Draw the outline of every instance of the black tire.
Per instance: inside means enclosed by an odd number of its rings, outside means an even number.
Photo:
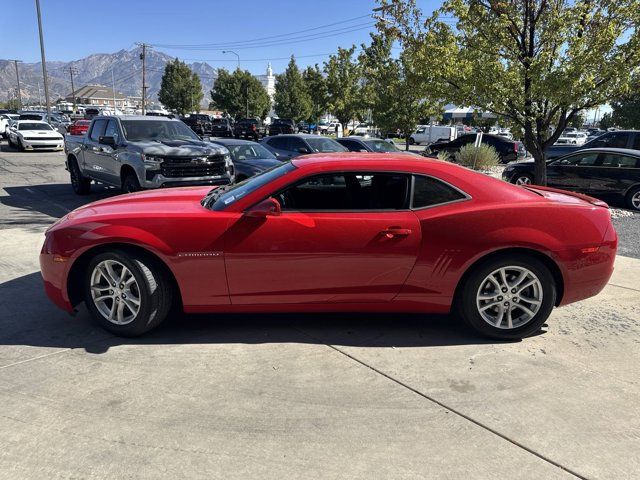
[[[510,182],[510,183],[520,185],[529,185],[533,184],[534,180],[533,176],[531,174],[527,173],[516,173],[511,177]]]
[[[17,147],[19,151],[24,152],[26,150],[23,144],[21,139],[19,137],[18,140]]]
[[[130,173],[125,176],[122,182],[121,189],[122,193],[131,193],[136,192],[141,190],[141,186],[135,173]]]
[[[118,336],[129,337],[139,336],[155,328],[165,320],[172,306],[173,294],[172,284],[164,268],[155,260],[149,256],[117,250],[97,254],[89,261],[84,280],[84,296],[86,305],[94,320],[106,330]],[[131,322],[124,324],[117,324],[107,319],[100,311],[93,300],[91,290],[93,269],[105,260],[115,261],[126,267],[134,275],[136,282],[136,292],[139,296],[140,302],[139,310]],[[117,284],[112,291],[116,293],[120,291]],[[111,304],[116,301],[112,299]]]
[[[520,339],[531,335],[539,331],[550,315],[556,303],[556,287],[554,278],[548,267],[541,261],[531,256],[524,254],[506,254],[502,256],[492,258],[475,266],[461,285],[455,300],[454,310],[469,326],[482,335],[490,338],[507,340]],[[522,267],[530,271],[539,280],[542,291],[542,300],[538,309],[532,317],[520,325],[513,328],[500,328],[488,322],[481,314],[477,305],[477,296],[487,277],[493,272],[504,267]],[[511,300],[512,307],[515,312],[523,312],[518,310],[518,304]],[[507,291],[505,300],[510,300],[507,296],[511,293]],[[501,301],[503,297],[499,297]]]
[[[10,136],[7,137],[8,145],[9,147],[13,148],[14,146],[14,145]]]
[[[625,197],[626,204],[629,209],[637,211],[640,211],[640,186],[636,186],[630,190]]]
[[[414,139],[411,136],[409,139],[409,145],[414,145],[416,143]]]
[[[91,187],[91,180],[84,177],[80,171],[79,167],[75,158],[68,159],[69,170],[71,185],[75,193],[79,195],[85,195],[90,193]]]

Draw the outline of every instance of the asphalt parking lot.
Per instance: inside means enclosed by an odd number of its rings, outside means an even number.
[[[73,319],[55,308],[45,297],[38,269],[38,253],[46,226],[82,203],[113,195],[117,191],[99,187],[88,197],[76,197],[70,188],[61,153],[18,153],[0,142],[0,429],[0,479],[34,478],[222,478],[226,479],[347,478],[532,478],[634,478],[640,470],[640,215],[623,211],[614,219],[621,238],[615,274],[600,296],[556,310],[541,334],[520,342],[504,343],[477,339],[452,318],[411,315],[252,315],[184,316],[137,340],[116,338],[93,326],[84,308]]]

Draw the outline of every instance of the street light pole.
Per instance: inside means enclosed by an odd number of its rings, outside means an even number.
[[[35,0],[36,5],[37,15],[39,34],[41,53],[41,58],[43,74],[46,107],[47,113],[47,117],[50,121],[51,115],[50,104],[49,99],[48,80],[46,68],[46,63],[44,43],[42,26],[40,4],[39,0]]]
[[[236,55],[237,59],[237,67],[239,71],[240,69],[240,59],[239,54],[234,51],[227,50],[223,50],[222,53],[225,54],[230,53]]]
[[[15,60],[10,60],[14,62],[16,75],[17,85],[17,90],[19,107],[20,111],[22,108],[22,101],[21,94],[20,79],[19,75],[18,62],[22,62],[19,60],[13,59]]]

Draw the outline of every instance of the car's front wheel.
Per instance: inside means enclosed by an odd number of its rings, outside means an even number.
[[[122,182],[122,186],[121,187],[122,193],[132,193],[141,190],[141,186],[135,173],[130,173],[125,176]]]
[[[465,280],[457,297],[455,308],[465,322],[482,335],[499,339],[520,339],[538,332],[549,316],[556,302],[556,287],[553,275],[545,264],[536,258],[522,254],[508,254],[482,263],[475,268]]]
[[[512,183],[516,184],[517,185],[531,185],[533,182],[533,176],[527,173],[516,173],[512,178]]]
[[[91,188],[91,180],[83,176],[80,170],[75,158],[71,158],[68,162],[69,171],[71,184],[74,192],[79,195],[85,195],[89,193]]]
[[[632,189],[627,193],[626,197],[626,201],[628,208],[638,211],[640,211],[640,186]]]
[[[96,255],[89,262],[84,282],[85,286],[85,301],[92,316],[103,328],[119,336],[135,336],[140,335],[156,327],[166,318],[172,303],[172,291],[171,284],[163,268],[151,257],[115,250]]]

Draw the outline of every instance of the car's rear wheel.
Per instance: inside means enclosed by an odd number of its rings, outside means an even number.
[[[415,138],[410,137],[409,139],[409,143],[410,145],[414,145],[416,143],[414,139]]]
[[[97,255],[90,260],[85,278],[85,301],[90,312],[97,323],[107,330],[119,336],[135,336],[140,335],[158,326],[166,317],[172,305],[172,289],[168,276],[157,262],[146,256],[115,250]]]
[[[25,147],[21,139],[18,137],[17,147],[20,151],[24,152],[25,151]]]
[[[121,189],[123,193],[131,193],[136,192],[141,190],[141,186],[135,173],[128,173],[123,180],[122,183]]]
[[[627,207],[633,210],[640,211],[640,186],[632,189],[627,193],[626,198]]]
[[[75,158],[71,158],[68,163],[69,165],[69,171],[71,184],[73,189],[76,194],[81,195],[85,195],[89,193],[91,188],[91,180],[83,176],[80,171],[79,167]]]
[[[553,275],[545,264],[537,259],[523,254],[508,254],[482,263],[475,268],[465,280],[457,297],[455,308],[465,322],[482,335],[499,339],[518,339],[526,337],[538,331],[548,318],[556,302],[556,287]]]
[[[516,173],[512,178],[512,183],[516,184],[517,185],[529,185],[533,184],[533,176],[527,173]]]

